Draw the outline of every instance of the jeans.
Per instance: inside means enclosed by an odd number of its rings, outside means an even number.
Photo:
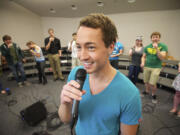
[[[44,70],[45,70],[45,61],[38,62],[37,60],[36,64],[38,72],[39,80],[41,83],[43,78],[44,81],[47,81],[46,78]]]
[[[141,67],[139,66],[131,65],[130,64],[129,69],[128,77],[135,85],[138,80],[138,76],[141,70]]]
[[[17,83],[26,81],[26,76],[24,70],[23,64],[24,63],[20,62],[15,63],[17,64],[9,65],[9,67],[11,70],[13,74],[13,76],[14,76]],[[20,77],[18,73],[22,74],[21,75],[21,77]]]
[[[119,60],[110,60],[110,64],[116,69],[120,69],[119,68],[118,64]]]
[[[2,84],[0,80],[0,91],[3,90]]]

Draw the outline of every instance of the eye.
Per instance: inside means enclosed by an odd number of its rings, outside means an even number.
[[[93,51],[95,51],[95,47],[94,46],[90,46],[89,45],[88,50]]]
[[[80,45],[76,45],[77,51],[80,51],[81,50],[81,46]]]

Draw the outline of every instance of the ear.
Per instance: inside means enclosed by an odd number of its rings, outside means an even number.
[[[109,55],[111,55],[114,49],[115,43],[114,42],[108,47],[108,51]]]

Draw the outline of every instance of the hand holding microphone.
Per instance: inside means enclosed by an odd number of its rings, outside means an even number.
[[[84,93],[86,92],[82,90],[84,83],[84,82],[86,78],[86,70],[82,69],[78,69],[75,76],[75,80],[71,80],[70,82],[65,85],[64,86],[61,93],[61,104],[59,110],[59,114],[62,121],[67,122],[71,121],[70,128],[71,126],[71,132],[73,128],[76,122],[77,122],[78,116],[79,101],[82,99],[82,95],[86,94]]]
[[[158,49],[158,43],[156,42],[153,43],[153,48]]]
[[[8,46],[9,49],[12,45],[12,43],[9,43]]]
[[[65,85],[64,86],[61,93],[61,103],[64,104],[72,104],[73,102],[73,100],[78,100],[79,102],[82,98],[82,95],[85,94],[85,91],[81,91],[79,90],[80,86],[80,84],[74,80],[71,80],[70,82]]]
[[[49,40],[50,42],[54,41],[54,37],[50,37]]]

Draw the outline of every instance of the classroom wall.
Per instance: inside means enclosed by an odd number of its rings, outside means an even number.
[[[71,39],[71,34],[77,30],[78,25],[81,18],[73,18],[51,17],[41,17],[25,8],[13,2],[14,1],[0,0],[0,19],[1,17],[0,26],[0,43],[2,43],[2,37],[4,34],[8,34],[12,36],[14,42],[18,43],[24,50],[26,47],[25,45],[27,41],[32,40],[40,46],[44,46],[44,38],[48,36],[47,30],[50,28],[54,28],[55,34],[61,41],[61,46],[66,46]],[[144,46],[148,45],[151,41],[150,40],[150,35],[153,31],[157,31],[161,32],[162,36],[161,41],[168,45],[169,51],[169,55],[173,56],[180,61],[180,52],[179,54],[180,47],[179,42],[180,44],[180,37],[179,39],[180,31],[180,10],[170,10],[168,11],[161,11],[141,12],[114,14],[108,15],[114,22],[117,28],[119,37],[119,41],[124,45],[124,54],[127,54],[128,51],[134,44],[136,36],[143,36],[143,40]]]
[[[36,43],[40,46],[44,45],[43,44],[43,33],[42,28],[41,17],[32,12],[17,4],[12,1],[6,0],[1,0],[0,3],[0,44],[2,44],[3,43],[2,38],[3,35],[7,34],[11,36],[13,41],[17,43],[22,49],[26,49],[26,42],[30,40],[34,41]]]
[[[168,45],[169,51],[169,55],[173,56],[177,59],[180,60],[180,52],[179,54],[180,47],[179,42],[180,44],[180,37],[179,39],[180,31],[180,10],[171,10],[169,11],[160,11],[142,12],[128,13],[118,14],[114,14],[108,15],[114,22],[115,23],[118,30],[119,39],[123,44],[125,49],[124,53],[127,54],[128,50],[133,46],[135,42],[135,38],[138,36],[143,36],[143,40],[144,46],[148,45],[151,41],[150,38],[150,34],[155,31],[159,31],[162,35],[161,42],[162,42]],[[54,28],[56,36],[60,38],[61,40],[62,46],[67,46],[68,43],[71,39],[71,34],[76,31],[79,23],[80,18],[76,18],[46,17],[42,17],[43,32],[44,36],[44,37],[49,36],[47,32],[48,28]]]

